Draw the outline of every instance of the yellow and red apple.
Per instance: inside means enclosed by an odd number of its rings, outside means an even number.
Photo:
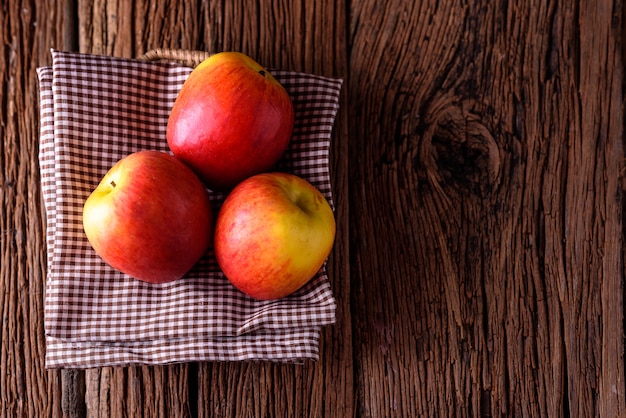
[[[83,226],[88,239],[97,254],[112,267],[137,279],[152,283],[163,283],[173,281],[184,276],[208,249],[212,238],[212,214],[208,195],[202,183],[194,172],[182,162],[168,154],[156,151],[141,151],[129,155],[119,161],[111,168],[85,202],[83,210]]]
[[[300,177],[286,173],[263,173],[251,177],[238,184],[225,199],[216,219],[214,248],[217,261],[224,274],[236,288],[256,299],[269,300],[284,297],[296,291],[314,277],[328,257],[334,242],[336,227],[333,212],[328,202],[318,189]]]
[[[292,102],[286,90],[266,69],[247,55],[237,52],[222,52],[209,57],[193,70],[183,85],[170,112],[166,134],[167,142],[173,154],[190,166],[211,189],[226,191],[252,175],[267,171],[275,165],[287,148],[291,139],[294,122],[294,111]]]

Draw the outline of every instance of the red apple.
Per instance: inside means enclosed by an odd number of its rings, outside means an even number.
[[[199,259],[207,250],[211,241],[212,225],[212,216],[209,198],[204,186],[192,170],[176,158],[166,153],[154,151],[141,151],[129,155],[119,161],[111,168],[85,202],[83,210],[83,226],[88,239],[97,254],[114,268],[135,278],[152,283],[165,283],[181,278]]]
[[[336,227],[332,209],[322,194],[313,186],[302,178],[286,173],[262,173],[249,178],[237,185],[226,198],[217,216],[215,231],[214,250],[219,266],[233,285],[251,297],[262,300],[277,299],[293,293],[315,276],[327,258],[333,246]]]
[[[196,171],[208,187],[214,190],[228,190],[244,179],[258,173],[268,171],[280,158],[290,143],[294,122],[294,110],[290,97],[282,85],[265,69],[251,58],[239,52],[223,52],[211,56],[193,70],[183,85],[175,101],[169,117],[166,136],[170,148],[174,154]]]

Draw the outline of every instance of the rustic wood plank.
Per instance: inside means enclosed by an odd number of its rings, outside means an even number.
[[[192,48],[192,43],[197,43],[197,36],[193,35],[196,25],[188,23],[196,21],[197,12],[195,3],[181,2],[170,4],[163,2],[151,2],[99,1],[78,1],[77,10],[79,23],[78,42],[80,52],[131,58],[140,55],[150,48]],[[192,407],[189,403],[189,364],[168,366],[91,369],[86,371],[85,401],[89,417],[156,416],[189,416]]]
[[[85,374],[83,370],[64,370],[62,376],[62,404],[63,416],[70,418],[77,418],[82,417],[86,414],[85,395]]]
[[[581,194],[587,198],[571,202],[570,208],[574,208],[583,204],[594,207],[590,221],[584,232],[593,238],[587,245],[594,263],[590,265],[589,286],[593,289],[594,303],[587,318],[595,324],[586,338],[593,341],[592,362],[583,357],[577,374],[586,374],[590,364],[598,364],[600,373],[596,372],[590,385],[598,399],[591,403],[593,409],[581,404],[582,413],[598,413],[602,416],[626,416],[624,361],[624,310],[623,236],[624,226],[622,222],[624,211],[620,174],[624,167],[623,129],[624,125],[623,85],[622,26],[622,10],[609,1],[593,4],[581,3],[579,12],[580,30],[580,72],[574,76],[579,77],[579,94],[581,114],[580,149],[580,160],[593,159],[590,165],[587,182]],[[581,167],[574,162],[571,168],[575,173]],[[578,254],[573,250],[572,262],[576,261]],[[581,392],[589,389],[583,386]]]
[[[4,48],[0,60],[0,98],[3,110],[0,122],[0,189],[2,205],[0,219],[0,304],[3,318],[0,336],[2,347],[0,359],[0,410],[6,416],[61,416],[62,412],[60,371],[46,371],[44,365],[45,346],[43,324],[43,297],[46,271],[45,220],[39,187],[38,146],[39,133],[38,90],[35,68],[49,64],[49,51],[50,47],[71,49],[74,24],[72,13],[67,13],[68,1],[54,2],[50,1],[36,2],[12,1],[0,8],[0,24]]]
[[[331,159],[334,198],[336,202],[338,231],[335,246],[328,265],[334,292],[338,302],[337,324],[324,330],[320,347],[320,361],[299,366],[289,366],[259,363],[247,364],[200,364],[198,370],[198,416],[355,416],[354,391],[352,375],[352,346],[350,301],[348,224],[349,204],[347,199],[348,181],[347,161],[348,153],[347,113],[341,110],[336,121]],[[256,5],[245,2],[209,2],[201,12],[205,18],[204,44],[209,51],[238,50],[251,55],[268,67],[279,68],[345,78],[347,74],[347,44],[344,32],[347,27],[346,8],[329,1],[315,2],[267,2]],[[347,91],[344,88],[341,105],[342,109],[347,106]]]
[[[618,177],[623,158],[622,139],[623,118],[620,55],[621,9],[610,2],[555,4],[542,2],[381,2],[352,1],[350,75],[351,107],[351,146],[363,150],[351,158],[350,198],[352,214],[353,294],[359,416],[403,416],[408,411],[445,416],[508,415],[523,416],[592,416],[601,411],[606,416],[624,415],[623,311],[622,204]]]
[[[79,0],[77,5],[80,24],[79,31],[79,49],[83,52],[103,54],[122,57],[135,57],[153,48],[163,48],[182,49],[197,48],[201,29],[198,5],[193,2],[154,2],[142,0],[133,1],[105,0]]]

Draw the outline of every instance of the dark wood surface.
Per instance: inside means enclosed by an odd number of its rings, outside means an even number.
[[[0,121],[1,270],[0,275],[1,339],[0,410],[9,417],[66,416],[394,417],[417,416],[626,416],[624,368],[624,209],[623,4],[618,0],[555,2],[533,1],[286,1],[256,0],[178,2],[95,0],[3,1],[0,13],[3,52],[0,57],[2,115]],[[50,48],[134,58],[153,48],[177,48],[208,51],[237,50],[251,55],[267,66],[344,78],[345,82],[333,137],[332,172],[338,227],[337,241],[329,263],[332,286],[339,304],[337,325],[323,330],[319,361],[299,366],[262,363],[210,363],[65,371],[44,369],[43,307],[46,253],[38,161],[38,94],[35,68],[50,64]]]

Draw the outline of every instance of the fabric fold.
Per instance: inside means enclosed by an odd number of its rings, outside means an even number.
[[[40,91],[40,164],[43,199],[46,211],[48,262],[45,302],[46,364],[48,368],[77,367],[81,368],[131,364],[163,364],[187,361],[224,361],[257,360],[300,362],[306,359],[317,359],[320,328],[334,323],[336,305],[325,267],[304,287],[289,297],[274,301],[255,301],[235,289],[222,274],[211,251],[184,277],[173,283],[158,285],[141,282],[112,269],[95,254],[82,230],[82,207],[85,200],[111,166],[126,155],[140,150],[151,149],[169,152],[165,134],[169,112],[179,90],[192,69],[172,62],[154,62],[57,51],[52,51],[52,66],[37,69]],[[333,205],[329,168],[330,139],[339,101],[342,80],[288,71],[271,71],[289,92],[294,104],[296,119],[292,144],[275,169],[301,176],[316,186]],[[208,191],[216,213],[226,196]]]

